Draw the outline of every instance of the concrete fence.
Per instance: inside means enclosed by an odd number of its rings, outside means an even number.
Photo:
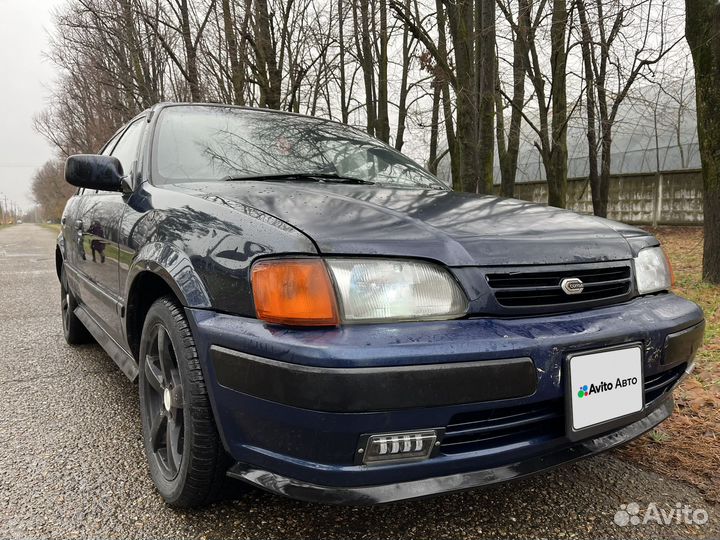
[[[702,178],[700,170],[665,171],[659,175],[655,173],[648,173],[615,175],[611,177],[608,218],[626,223],[653,225],[685,225],[702,224],[703,219],[702,200]],[[585,214],[592,214],[592,203],[590,186],[587,178],[575,178],[568,181],[568,209]],[[547,182],[516,183],[515,190],[515,198],[537,202],[547,203]]]

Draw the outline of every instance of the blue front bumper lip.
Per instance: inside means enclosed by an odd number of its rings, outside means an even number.
[[[597,454],[633,440],[662,422],[672,414],[674,403],[672,396],[668,396],[652,407],[645,417],[616,431],[565,447],[548,454],[540,455],[518,462],[494,468],[412,481],[370,486],[348,487],[325,486],[298,480],[239,463],[231,468],[228,475],[274,493],[305,501],[332,504],[361,505],[380,504],[429,497],[440,494],[462,491],[503,482],[541,472],[572,461]]]

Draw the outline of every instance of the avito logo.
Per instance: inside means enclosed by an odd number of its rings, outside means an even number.
[[[600,383],[580,386],[577,394],[578,398],[584,398],[598,393],[610,391],[614,389],[625,388],[638,384],[638,377],[632,377],[623,379],[619,378],[614,382],[602,381]]]

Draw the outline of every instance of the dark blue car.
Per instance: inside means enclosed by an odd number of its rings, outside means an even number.
[[[696,305],[669,292],[673,273],[657,239],[638,228],[527,202],[453,192],[407,158],[357,130],[330,121],[283,113],[214,105],[165,104],[152,107],[119,130],[98,155],[77,155],[66,160],[66,180],[80,189],[65,207],[55,261],[61,282],[64,334],[70,344],[94,337],[139,389],[143,434],[151,477],[168,504],[191,507],[212,501],[227,476],[298,499],[334,503],[381,503],[466,489],[512,479],[603,451],[631,440],[666,419],[673,410],[672,388],[690,371],[703,335],[704,315]]]

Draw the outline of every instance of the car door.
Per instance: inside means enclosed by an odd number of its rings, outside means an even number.
[[[86,251],[87,238],[85,237],[89,219],[86,215],[87,201],[86,190],[82,188],[70,199],[61,222],[65,246],[64,262],[68,281],[77,298],[83,301],[87,294],[86,289],[86,281],[82,279],[85,275]]]
[[[68,270],[67,275],[71,288],[80,302],[86,304],[88,300],[92,301],[94,295],[90,279],[90,269],[88,255],[91,251],[90,229],[92,224],[93,206],[97,190],[81,188],[71,200],[62,219],[63,233],[65,240],[65,265]],[[102,149],[101,155],[110,155],[123,130],[119,130]]]
[[[88,197],[87,209],[87,239],[85,243],[85,267],[92,294],[84,301],[98,324],[116,341],[120,341],[122,334],[120,326],[120,310],[122,305],[118,275],[121,256],[118,247],[120,228],[128,194],[117,192],[98,191]],[[122,165],[124,174],[129,176],[132,183],[139,144],[145,124],[145,117],[140,117],[130,123],[108,154],[118,159]]]

